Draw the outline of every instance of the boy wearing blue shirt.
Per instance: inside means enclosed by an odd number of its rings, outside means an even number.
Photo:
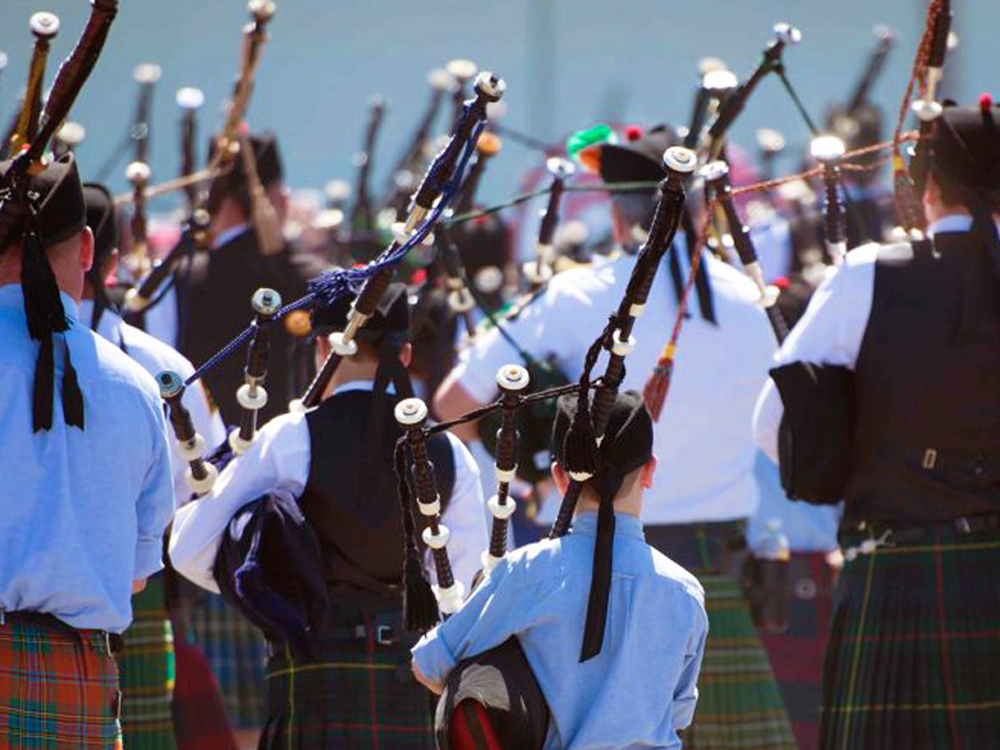
[[[697,682],[707,631],[703,589],[694,576],[645,543],[640,515],[644,490],[651,488],[657,460],[652,453],[652,421],[639,395],[631,391],[617,396],[600,449],[600,469],[583,487],[572,532],[560,539],[542,541],[511,552],[497,565],[459,611],[422,638],[413,650],[414,673],[430,689],[439,693],[448,685],[447,712],[438,707],[439,737],[450,748],[476,747],[462,738],[504,735],[506,721],[487,721],[469,731],[462,695],[488,705],[476,715],[498,718],[483,691],[464,691],[460,682],[471,661],[516,639],[548,709],[547,727],[534,745],[549,748],[681,748],[679,732],[691,723],[697,699]],[[577,405],[575,397],[561,399],[553,431],[553,477],[562,492],[568,484],[561,447]],[[596,649],[584,647],[585,616],[595,599],[606,601]],[[516,713],[518,701],[506,701],[508,712]],[[504,678],[511,683],[511,669]]]

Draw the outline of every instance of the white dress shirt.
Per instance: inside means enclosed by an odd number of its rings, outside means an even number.
[[[767,375],[776,341],[763,310],[755,302],[758,296],[755,286],[738,270],[707,256],[703,268],[709,273],[718,327],[703,320],[696,295],[691,294],[690,314],[681,333],[669,394],[659,421],[654,426],[654,450],[660,462],[652,489],[645,494],[643,520],[646,524],[668,524],[745,518],[754,512],[759,498],[753,471],[756,452],[751,427],[754,402]],[[624,255],[597,268],[574,269],[555,276],[544,293],[504,325],[521,347],[540,359],[550,356],[572,381],[580,376],[586,351],[620,303],[635,259]],[[621,388],[642,391],[670,334],[678,305],[668,270],[659,269],[644,311],[633,329],[638,346],[626,359],[626,376]],[[462,387],[475,399],[486,403],[496,396],[496,371],[505,364],[520,361],[519,355],[495,330],[490,330],[461,353],[455,372]],[[607,357],[603,351],[593,376],[603,373]],[[687,253],[679,253],[682,271],[687,274]],[[552,517],[552,503],[547,503],[541,518]]]
[[[166,370],[174,371],[184,380],[194,373],[194,368],[188,359],[165,343],[126,322],[114,310],[105,310],[100,319],[97,332],[104,338],[122,349],[154,377],[159,373]],[[226,439],[225,428],[218,410],[212,408],[202,385],[198,381],[186,389],[181,401],[191,414],[194,426],[211,449]],[[192,493],[185,479],[188,464],[177,451],[177,443],[171,428],[173,478],[176,506],[180,507],[190,499]],[[85,325],[89,325],[93,312],[93,300],[83,300],[80,304],[80,316]]]
[[[805,313],[775,355],[775,367],[798,361],[855,368],[871,312],[874,290],[876,260],[880,245],[873,243],[858,247],[847,254],[845,262],[831,272],[813,295]],[[783,411],[780,395],[769,377],[758,399],[754,417],[755,442],[776,462],[778,434]],[[940,218],[928,227],[927,235],[969,231],[972,225],[972,216],[955,214]]]
[[[232,461],[220,475],[211,493],[179,510],[174,521],[169,550],[170,559],[176,570],[196,584],[210,591],[219,591],[213,576],[213,567],[221,538],[230,520],[243,505],[267,493],[283,493],[296,499],[305,489],[311,466],[311,441],[305,413],[289,413],[274,418],[263,427],[246,453]],[[454,490],[441,520],[452,532],[447,548],[456,580],[463,582],[467,591],[471,589],[472,578],[481,566],[480,555],[488,546],[487,509],[484,501],[477,467],[467,449],[449,433],[455,466]],[[353,390],[372,390],[372,381],[358,381],[342,384],[333,395]]]

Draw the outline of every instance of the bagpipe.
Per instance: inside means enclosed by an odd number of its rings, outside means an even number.
[[[257,424],[257,412],[268,402],[265,384],[269,342],[268,329],[278,320],[316,304],[330,304],[345,293],[355,295],[345,330],[330,337],[333,351],[302,396],[289,405],[290,410],[305,410],[319,403],[342,358],[357,353],[355,336],[374,311],[392,278],[396,267],[411,250],[434,243],[431,231],[455,195],[485,121],[487,103],[499,100],[505,88],[503,79],[484,71],[476,80],[474,97],[463,105],[463,116],[447,144],[431,163],[415,195],[408,220],[394,226],[395,239],[376,259],[363,268],[337,269],[327,272],[310,282],[310,292],[303,298],[282,307],[280,297],[274,290],[260,289],[253,298],[254,319],[248,327],[201,366],[183,385],[187,387],[224,359],[232,355],[248,342],[244,381],[236,395],[242,411],[239,428],[230,434],[228,445],[217,450],[214,459],[219,467],[246,450],[253,441]],[[183,430],[177,439],[188,444],[192,440],[189,431]],[[190,460],[195,460],[199,446],[196,440],[190,447]],[[209,481],[195,474],[200,491]]]
[[[485,71],[476,78],[475,97],[463,105],[463,115],[447,144],[432,162],[414,195],[407,220],[393,225],[394,241],[368,268],[376,268],[364,281],[352,306],[345,331],[331,336],[332,351],[302,397],[292,408],[309,408],[318,404],[342,358],[356,353],[357,347],[353,337],[371,315],[392,279],[396,263],[402,259],[411,247],[431,247],[434,241],[431,229],[443,212],[457,189],[457,184],[451,185],[447,201],[442,198],[448,184],[459,180],[486,120],[486,105],[501,98],[505,89],[503,80]]]
[[[262,250],[266,254],[279,251],[283,245],[278,219],[260,181],[252,151],[241,140],[240,127],[249,104],[254,79],[268,35],[267,26],[276,11],[275,4],[269,0],[250,0],[247,7],[253,21],[243,28],[243,44],[239,74],[227,110],[223,126],[215,141],[215,151],[205,169],[160,186],[136,188],[131,195],[117,198],[116,203],[134,201],[140,196],[145,199],[183,188],[192,202],[195,196],[194,185],[225,173],[238,158],[242,160],[251,201],[251,220]],[[140,314],[152,304],[159,289],[170,276],[182,258],[191,250],[182,242],[142,277],[125,295],[125,310],[134,316]],[[194,252],[207,250],[211,239],[207,231],[208,217],[203,200],[199,200],[191,213],[190,233],[195,244]],[[186,92],[178,102],[193,120],[193,111],[201,106],[203,99],[191,90],[182,90]],[[193,126],[184,128],[184,132],[194,134]]]
[[[27,177],[29,169],[41,161],[51,140],[64,122],[97,61],[118,8],[118,0],[91,0],[91,10],[84,30],[70,55],[59,67],[44,106],[39,115],[38,110],[23,117],[27,123],[35,122],[38,129],[29,140],[19,143],[17,155],[13,155],[13,163],[7,173],[0,197],[0,247],[5,247],[9,238],[22,228],[29,209],[25,200],[28,183]],[[44,45],[44,54],[40,52],[32,57],[32,79],[37,75],[40,88],[48,46],[44,34],[36,35],[37,45]],[[54,16],[38,28],[48,28],[50,41],[53,26],[58,29],[58,20]],[[29,106],[33,98],[25,96],[25,107]]]
[[[55,14],[47,12],[37,12],[31,16],[28,24],[34,40],[27,84],[20,108],[9,132],[4,139],[5,158],[11,158],[15,156],[37,136],[40,116],[42,111],[42,91],[47,60],[52,41],[58,33],[60,26],[60,19]]]

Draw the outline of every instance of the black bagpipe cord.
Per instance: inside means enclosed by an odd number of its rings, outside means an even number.
[[[396,443],[394,455],[394,466],[405,540],[403,579],[403,624],[405,629],[412,633],[424,633],[436,624],[441,618],[436,598],[425,573],[422,555],[417,543],[417,529],[413,511],[413,490],[407,466],[407,436],[403,435]]]
[[[702,318],[713,325],[718,326],[708,271],[704,271],[696,276],[695,286]],[[689,210],[686,205],[681,216],[681,226],[683,230],[689,261],[693,263],[695,252],[699,252],[698,236]],[[684,294],[685,280],[681,270],[678,252],[668,252],[668,265],[677,303],[680,304]],[[685,312],[685,318],[691,317],[689,312]]]
[[[57,281],[34,226],[34,208],[29,210],[26,231],[23,236],[21,282],[29,334],[32,340],[38,341],[40,346],[34,373],[32,413],[33,432],[51,429],[53,420],[54,390],[54,334],[66,331],[68,326]],[[62,388],[62,400],[65,424],[84,430],[84,405],[76,371],[72,364],[68,342],[64,342],[64,364]]]

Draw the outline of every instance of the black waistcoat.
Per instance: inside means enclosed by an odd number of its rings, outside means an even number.
[[[872,310],[856,367],[857,422],[852,476],[847,487],[847,515],[854,519],[941,520],[1000,510],[1000,284],[984,252],[963,233],[937,234],[933,247],[928,243],[882,247],[876,265]],[[971,342],[959,344],[956,337],[970,263],[979,279],[983,302],[979,310],[980,330]]]
[[[384,395],[382,415],[373,413],[373,394],[367,391],[349,391],[328,399],[306,416],[311,442],[310,473],[299,505],[317,533],[322,551],[325,580],[333,594],[373,594],[376,599],[395,595],[402,577],[404,553],[404,540],[394,467],[393,452],[396,440],[402,433],[393,416],[394,396]],[[429,455],[434,464],[442,507],[446,507],[454,487],[455,467],[451,446],[445,434],[437,434],[428,441]],[[367,442],[369,421],[378,418],[382,424],[381,449],[376,456],[370,456]],[[424,525],[415,505],[413,511],[419,529]]]
[[[267,287],[278,291],[286,304],[306,294],[306,279],[293,263],[288,249],[268,258],[259,251],[254,233],[251,229],[211,252],[198,254],[192,260],[189,273],[178,275],[179,350],[198,367],[244,329],[252,321],[251,297],[258,288]],[[286,411],[290,397],[289,360],[293,339],[287,332],[281,320],[272,325],[266,387],[269,397],[267,404],[258,416],[258,424]],[[238,424],[242,413],[234,395],[244,379],[245,353],[245,347],[207,373],[202,379],[220,409],[223,420],[228,425]]]

